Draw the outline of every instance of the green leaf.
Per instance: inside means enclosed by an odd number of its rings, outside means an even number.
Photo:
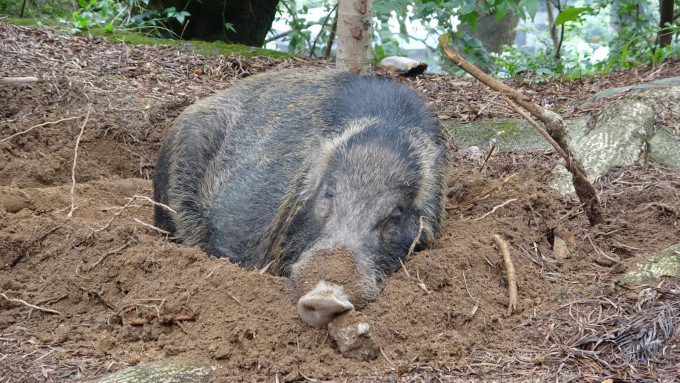
[[[594,12],[593,8],[589,7],[572,7],[564,10],[558,15],[555,21],[555,25],[561,25],[567,22],[576,20],[584,13],[589,14],[593,14]]]
[[[78,0],[79,5],[83,8],[86,8],[88,6],[88,2],[85,0]]]
[[[477,23],[480,16],[479,15],[477,11],[474,11],[467,14],[461,14],[460,17],[460,22],[466,24],[468,24],[472,30],[476,30],[477,28]]]
[[[518,5],[520,9],[525,9],[526,13],[530,16],[532,20],[534,19],[537,12],[538,4],[538,0],[520,0]]]

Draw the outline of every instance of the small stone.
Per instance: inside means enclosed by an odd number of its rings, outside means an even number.
[[[351,310],[333,319],[328,325],[329,332],[331,336],[335,341],[341,354],[345,357],[360,360],[369,360],[377,358],[379,347],[371,331],[371,327],[369,323],[363,315],[357,311]]]

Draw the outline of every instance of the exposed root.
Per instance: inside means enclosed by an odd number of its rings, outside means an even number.
[[[61,122],[73,120],[82,117],[82,114],[81,116],[77,116],[58,120],[57,121],[47,122],[33,126],[23,131],[14,134],[10,136],[3,139],[0,139],[0,143],[8,141],[20,135],[26,134],[36,128],[48,125],[56,124]]]
[[[507,315],[510,316],[517,307],[518,301],[516,276],[515,269],[510,256],[509,248],[505,240],[504,241],[500,235],[496,234],[492,237],[498,246],[503,256],[506,269],[509,294],[509,301]]]
[[[78,155],[78,148],[86,125],[89,119],[90,113],[92,108],[92,104],[89,104],[87,113],[84,121],[81,126],[79,134],[77,137],[74,150],[74,158],[72,168],[72,184],[70,192],[71,201],[71,205],[69,213],[68,212],[67,217],[72,217],[73,212],[76,210],[74,193],[75,189],[76,183],[75,173]]]

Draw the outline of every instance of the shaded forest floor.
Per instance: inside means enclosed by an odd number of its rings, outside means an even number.
[[[216,366],[213,381],[387,381],[490,380],[601,381],[605,379],[674,381],[680,361],[678,284],[670,280],[659,286],[614,289],[614,278],[646,257],[680,240],[680,171],[648,165],[610,171],[596,183],[608,223],[591,229],[576,200],[560,196],[543,182],[559,158],[551,151],[494,154],[481,173],[479,158],[461,156],[454,147],[447,222],[435,247],[409,257],[404,268],[383,282],[381,298],[365,309],[383,353],[371,363],[342,358],[324,330],[314,330],[297,320],[293,288],[287,279],[245,270],[194,249],[175,244],[146,224],[152,223],[152,207],[143,197],[152,195],[151,177],[164,132],[185,106],[250,74],[285,68],[331,65],[304,59],[275,60],[225,56],[211,58],[166,47],[128,46],[96,38],[67,36],[47,29],[16,27],[0,22],[0,76],[37,76],[38,82],[0,86],[0,294],[0,382],[83,381],[136,364],[167,358],[206,360]],[[579,81],[536,85],[514,84],[539,102],[571,119],[606,106],[606,101],[584,104],[596,91],[680,74],[680,61],[674,60],[654,68],[639,68]],[[479,83],[466,79],[427,74],[415,79],[399,79],[426,94],[438,117],[463,121],[504,117],[512,114]],[[507,285],[500,255],[491,238],[498,233],[509,242],[519,282],[520,312],[507,316]],[[568,259],[557,259],[551,245],[556,228],[566,229],[575,237]],[[658,203],[675,208],[674,212],[658,208]]]

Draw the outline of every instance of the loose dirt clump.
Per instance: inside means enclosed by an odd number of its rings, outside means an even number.
[[[173,241],[151,225],[153,213],[151,177],[160,143],[171,120],[196,99],[255,72],[277,67],[324,65],[295,60],[265,60],[227,57],[209,58],[164,47],[135,47],[87,37],[62,36],[50,30],[14,27],[0,22],[1,45],[0,76],[40,75],[40,80],[31,84],[0,86],[0,294],[0,376],[11,382],[86,381],[126,367],[164,359],[195,360],[215,366],[213,381],[406,381],[480,379],[520,381],[568,379],[598,381],[613,378],[629,381],[674,379],[680,355],[677,347],[656,347],[623,361],[617,359],[610,339],[632,340],[626,344],[647,345],[630,334],[642,333],[657,344],[674,345],[678,341],[674,284],[615,291],[612,280],[627,268],[680,239],[680,234],[680,172],[649,165],[611,171],[596,183],[608,223],[590,228],[577,201],[557,194],[544,183],[557,158],[552,152],[494,154],[480,173],[480,161],[458,156],[455,147],[447,208],[448,217],[434,247],[407,257],[402,268],[381,283],[381,296],[361,311],[381,349],[380,355],[369,363],[342,357],[325,330],[312,329],[297,318],[295,289],[289,279],[244,269]],[[518,284],[519,308],[508,317],[507,273],[492,237],[498,233],[509,245]],[[566,260],[553,256],[553,232],[559,227],[576,238]],[[89,109],[90,113],[79,148],[77,167],[72,173],[75,142]],[[77,182],[72,196],[77,207],[70,218],[72,174]],[[421,85],[440,77],[424,75]]]

